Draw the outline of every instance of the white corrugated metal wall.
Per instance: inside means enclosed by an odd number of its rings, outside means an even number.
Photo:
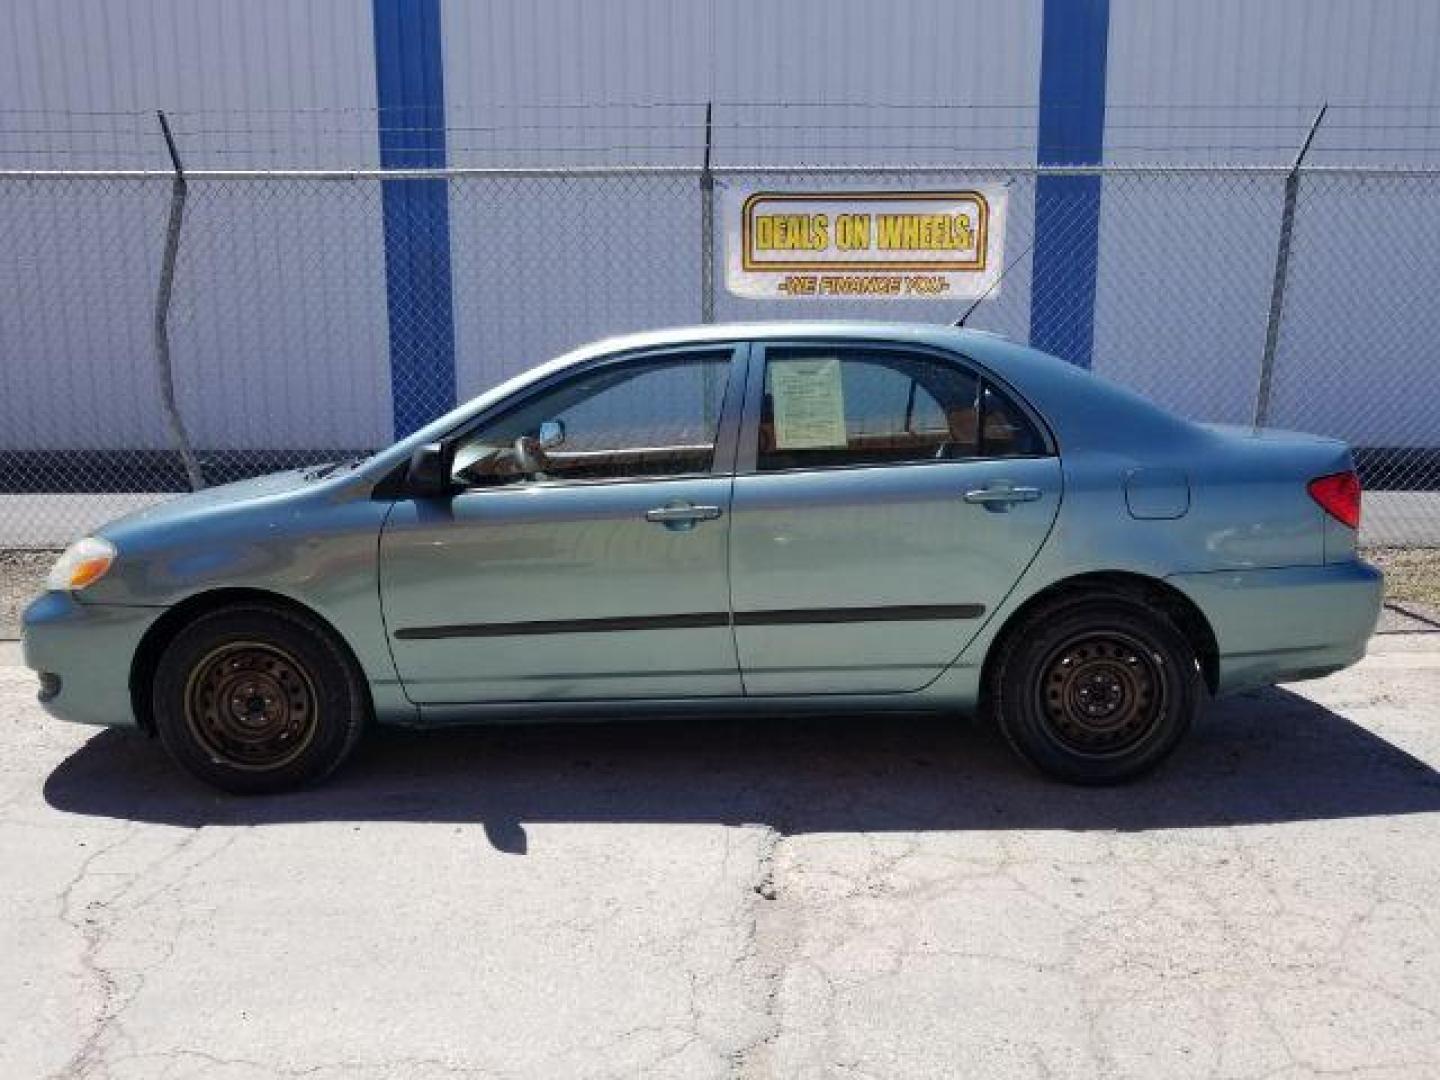
[[[379,162],[370,0],[204,0],[10,0],[0,18],[0,166],[15,168],[169,168],[154,109],[170,111],[187,168],[374,166]],[[267,185],[196,183],[192,187],[179,269],[172,334],[178,404],[198,445],[360,446],[382,444],[391,437],[383,248],[373,201]],[[0,201],[0,236],[25,248],[22,260],[0,259],[0,340],[5,368],[0,378],[0,449],[165,447],[169,440],[160,411],[152,348],[152,320],[170,183],[156,180],[38,185]]]
[[[370,0],[28,0],[7,0],[0,12],[0,108],[9,118],[0,128],[0,163],[7,167],[112,168],[168,168],[169,161],[152,113],[161,107],[174,113],[189,167],[349,166],[378,164],[374,118],[376,88]]]
[[[1105,155],[1110,162],[1215,161],[1288,164],[1322,102],[1331,106],[1307,161],[1314,164],[1440,165],[1433,125],[1440,105],[1440,4],[1403,0],[1379,4],[1350,0],[1213,0],[1111,0]],[[1104,201],[1096,309],[1095,368],[1184,411],[1203,391],[1213,419],[1250,420],[1274,265],[1281,180],[1276,179],[1274,200],[1262,205],[1220,185],[1203,202],[1157,191],[1148,201]],[[1425,422],[1440,360],[1436,342],[1395,326],[1391,312],[1356,297],[1392,298],[1414,293],[1417,277],[1440,278],[1440,261],[1396,250],[1400,236],[1440,236],[1440,208],[1424,189],[1372,190],[1372,216],[1344,231],[1352,242],[1332,259],[1325,237],[1353,218],[1354,188],[1308,182],[1302,187],[1270,422],[1279,426],[1303,426],[1374,445],[1435,445],[1436,435]],[[1375,372],[1363,385],[1364,411],[1356,409],[1357,373]],[[1221,260],[1225,267],[1196,272],[1206,259]],[[1197,372],[1208,380],[1209,390],[1197,388]]]

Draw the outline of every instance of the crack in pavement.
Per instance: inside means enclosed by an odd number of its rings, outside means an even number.
[[[116,976],[97,959],[105,939],[105,921],[77,910],[76,892],[87,882],[94,863],[125,844],[133,834],[135,826],[130,826],[112,843],[98,849],[87,856],[60,895],[58,916],[82,941],[80,964],[83,974],[92,985],[98,1002],[88,1022],[82,1026],[84,1033],[79,1044],[68,1061],[54,1076],[56,1080],[77,1080],[87,1075],[103,1056],[103,1043],[120,1010],[115,1006],[119,990]],[[94,900],[86,902],[83,911],[95,913],[103,911],[103,904]]]
[[[134,822],[126,824],[118,838],[88,854],[60,894],[58,918],[81,939],[80,973],[90,984],[95,1003],[81,1027],[83,1035],[67,1062],[51,1076],[56,1080],[80,1080],[107,1072],[109,1051],[121,1033],[121,1018],[144,989],[148,973],[163,965],[172,955],[185,924],[184,917],[161,942],[163,949],[159,957],[141,966],[119,966],[106,963],[101,957],[117,925],[133,910],[154,912],[154,901],[180,888],[191,874],[227,851],[239,834],[234,832],[199,858],[183,865],[175,878],[139,895],[131,895],[142,882],[149,882],[194,849],[209,831],[203,826],[186,830],[154,857],[131,869],[97,872],[96,865],[116,855],[143,834]],[[113,879],[113,886],[87,898],[84,894],[106,879]]]
[[[763,1076],[767,1048],[781,1030],[781,1019],[778,1013],[780,982],[784,975],[789,946],[793,944],[783,906],[779,899],[775,876],[777,853],[784,838],[775,827],[759,826],[763,831],[756,853],[754,879],[745,906],[745,947],[737,966],[747,966],[763,988],[761,1000],[764,1025],[760,1035],[735,1051],[731,1063],[731,1076],[747,1080]]]

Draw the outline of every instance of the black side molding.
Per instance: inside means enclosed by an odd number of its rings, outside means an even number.
[[[402,640],[427,640],[453,638],[491,637],[726,627],[733,623],[728,612],[702,612],[671,615],[447,625],[398,629],[393,636]],[[734,613],[733,624],[739,626],[830,624],[876,622],[968,620],[980,617],[986,609],[980,604],[910,605],[844,608],[790,609],[740,612]]]
[[[723,627],[731,623],[727,612],[707,612],[675,615],[600,618],[498,623],[448,625],[398,629],[394,635],[397,639],[410,640],[468,637],[489,637],[575,633],[593,633],[642,630]]]
[[[985,610],[984,605],[974,604],[956,605],[909,605],[849,608],[783,609],[761,611],[735,612],[734,623],[738,626],[828,624],[864,622],[928,621],[963,620],[978,618]]]

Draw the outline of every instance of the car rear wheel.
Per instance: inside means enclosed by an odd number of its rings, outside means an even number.
[[[152,689],[153,716],[162,742],[179,764],[206,782],[237,794],[273,792],[320,781],[340,765],[357,742],[369,710],[365,687],[348,654],[327,628],[303,614],[267,604],[242,604],[211,611],[183,627],[160,656]]]
[[[1160,611],[1131,599],[1095,595],[1062,601],[1035,612],[1006,639],[990,690],[993,709],[1006,738],[1021,755],[1052,777],[1079,784],[1110,784],[1133,779],[1154,768],[1173,751],[1190,727],[1204,692],[1196,654],[1184,634]]]

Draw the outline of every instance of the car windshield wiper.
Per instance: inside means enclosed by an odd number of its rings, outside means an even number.
[[[304,472],[307,479],[318,479],[333,475],[342,471],[354,469],[368,459],[369,455],[357,455],[334,462],[325,463],[311,467]]]

